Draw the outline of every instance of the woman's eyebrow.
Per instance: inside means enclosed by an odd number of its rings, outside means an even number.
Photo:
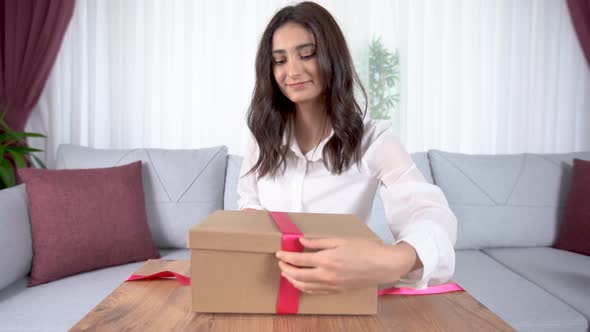
[[[295,50],[299,51],[300,50],[309,47],[314,47],[314,49],[316,45],[313,43],[305,43],[307,44],[302,44],[295,47]],[[287,52],[283,49],[272,50],[272,54],[284,54]]]
[[[300,45],[299,45],[294,48],[299,51],[300,50],[304,48],[310,47],[314,47],[317,46],[313,43],[308,43]]]

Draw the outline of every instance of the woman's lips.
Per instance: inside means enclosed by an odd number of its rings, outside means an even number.
[[[304,87],[308,83],[312,81],[304,81],[306,82],[301,82],[288,84],[286,85],[290,88],[296,89],[300,89]]]

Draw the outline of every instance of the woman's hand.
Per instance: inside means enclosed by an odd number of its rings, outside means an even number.
[[[322,294],[337,293],[345,290],[383,283],[395,282],[409,272],[421,266],[413,247],[404,242],[394,245],[385,245],[362,239],[341,239],[337,238],[317,239],[310,239],[300,238],[301,243],[304,247],[320,251],[299,253],[282,251],[276,253],[282,275],[286,278],[297,288],[305,293]]]

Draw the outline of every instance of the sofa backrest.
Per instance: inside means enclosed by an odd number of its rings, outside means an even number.
[[[237,190],[237,184],[242,161],[242,157],[230,154],[227,158],[227,167],[224,194],[224,209],[229,210],[236,210],[238,207],[237,203],[238,199]],[[373,205],[368,222],[368,226],[387,243],[392,243],[394,240],[385,217],[385,213],[380,195],[376,195],[374,200]],[[422,173],[427,181],[432,183],[432,176],[428,160],[428,156],[426,152],[419,152],[411,155],[416,165]]]
[[[590,152],[558,154],[470,155],[432,150],[411,155],[428,182],[437,184],[443,190],[458,221],[457,249],[465,249],[516,246],[551,246],[555,241],[560,220],[570,186],[572,158],[590,159]],[[217,209],[237,210],[237,185],[242,158],[236,155],[227,155],[227,147],[217,147],[194,150],[137,149],[133,150],[107,150],[67,145],[61,145],[58,151],[56,168],[91,168],[116,166],[139,160],[144,162],[144,188],[150,229],[158,248],[186,247],[186,229]],[[384,210],[380,195],[376,195],[368,222],[369,226],[388,244],[394,241],[386,221]]]
[[[590,152],[558,154],[471,155],[445,152],[431,149],[428,153],[434,181],[444,192],[450,205],[458,220],[457,249],[503,247],[551,246],[556,239],[561,215],[569,192],[572,162],[574,158],[590,159]]]
[[[130,163],[139,160],[143,161],[143,188],[145,194],[148,224],[156,245],[160,248],[186,248],[188,229],[193,225],[215,211],[223,208],[223,186],[225,178],[227,148],[223,146],[191,150],[147,149],[118,150],[110,149],[97,149],[72,145],[60,145],[57,155],[57,168],[62,169],[111,167]]]

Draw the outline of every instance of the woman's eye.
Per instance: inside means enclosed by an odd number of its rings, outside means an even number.
[[[305,53],[300,55],[300,58],[304,60],[307,60],[313,58],[316,54],[316,52],[312,52],[310,53]]]
[[[273,64],[276,65],[280,65],[285,63],[287,61],[284,59],[277,59],[273,58],[272,61]]]

